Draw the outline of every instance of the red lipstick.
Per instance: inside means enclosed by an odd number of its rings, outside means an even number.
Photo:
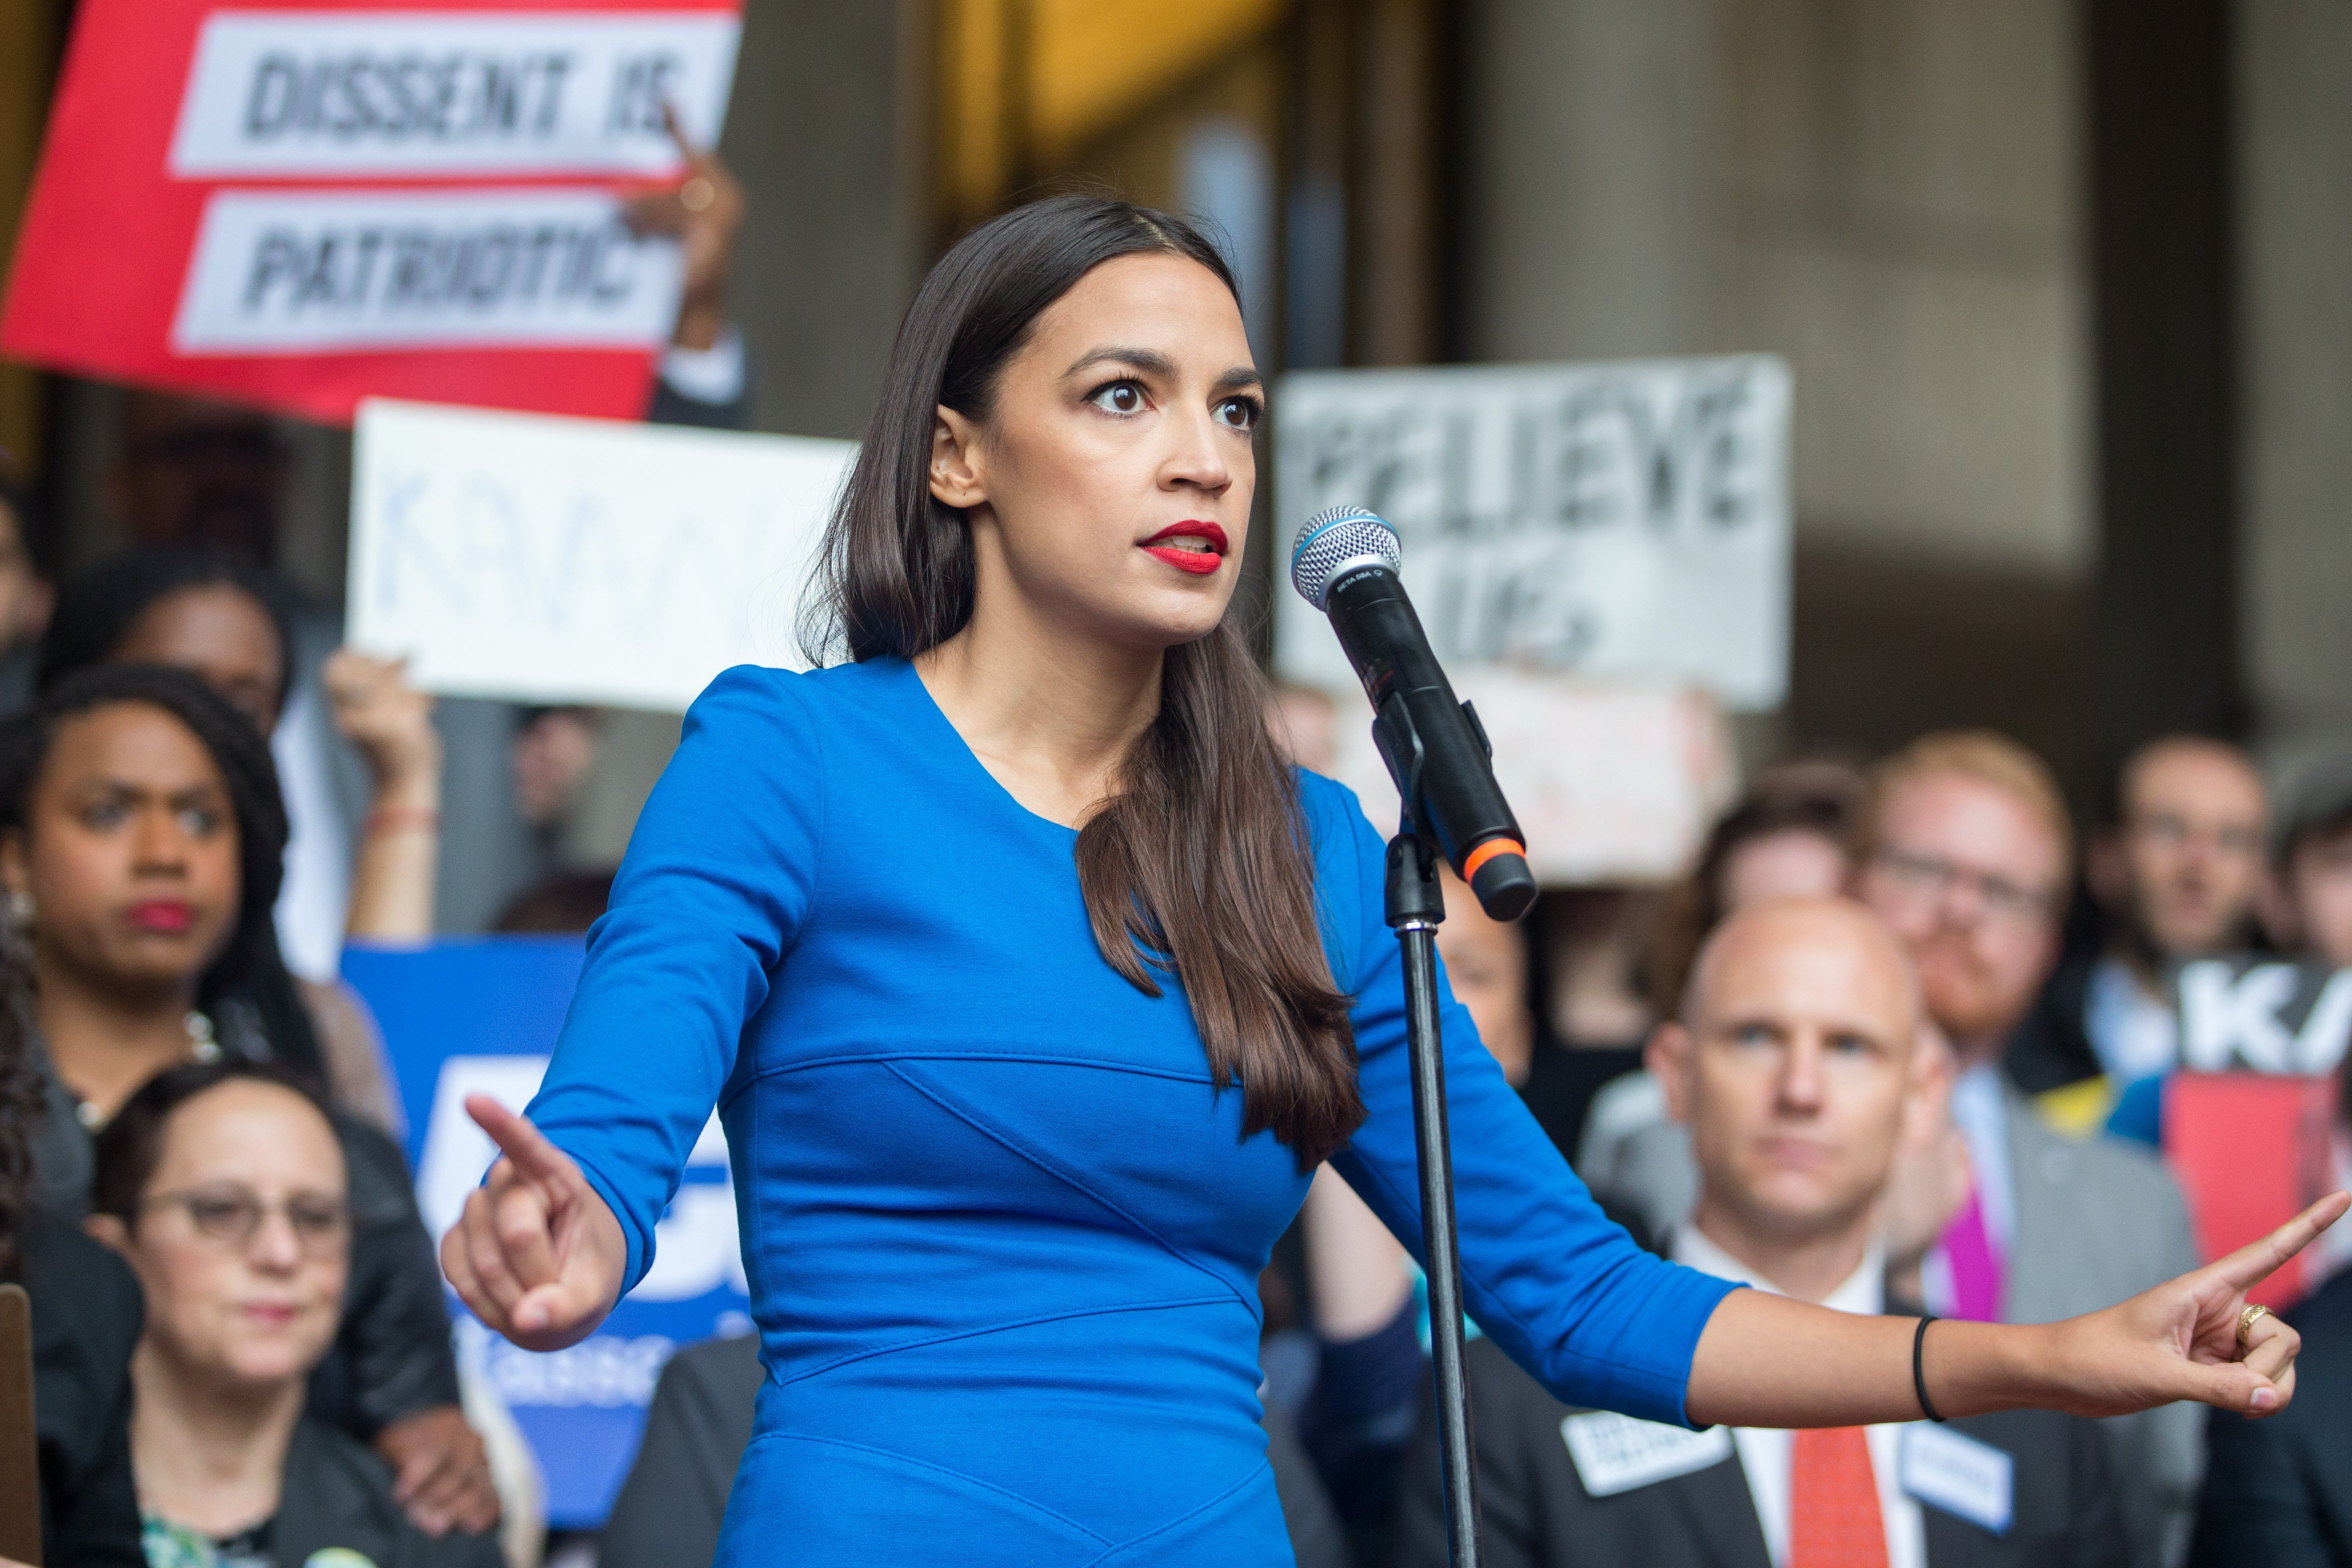
[[[1214,521],[1189,520],[1163,529],[1141,542],[1140,547],[1159,559],[1190,574],[1203,575],[1214,573],[1222,563],[1228,546],[1224,531]]]
[[[125,913],[130,925],[143,931],[174,934],[187,931],[193,922],[193,911],[187,904],[170,900],[149,900],[133,905]]]

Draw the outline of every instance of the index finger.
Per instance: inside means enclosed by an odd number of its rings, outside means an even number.
[[[2237,1290],[2250,1289],[2286,1263],[2352,1206],[2352,1194],[2340,1191],[2322,1198],[2267,1237],[2255,1241],[2210,1266],[2212,1270]]]
[[[686,134],[673,101],[665,97],[661,107],[664,127],[677,149],[683,163],[691,170],[697,167],[704,155],[703,151],[696,147]]]
[[[577,1166],[523,1116],[512,1111],[487,1094],[469,1095],[464,1104],[468,1114],[494,1141],[518,1173],[527,1179],[568,1188],[578,1180]]]

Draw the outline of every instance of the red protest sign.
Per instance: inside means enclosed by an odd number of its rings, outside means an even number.
[[[740,7],[729,0],[294,0],[232,5],[211,0],[87,0],[80,5],[0,316],[0,353],[65,371],[258,402],[326,422],[348,422],[360,397],[376,395],[627,418],[644,410],[655,358],[674,322],[681,265],[673,241],[634,236],[620,220],[620,195],[678,173],[663,105],[698,145],[715,142],[731,79]]]
[[[2184,1189],[2200,1253],[2209,1260],[2227,1254],[2269,1233],[2336,1187],[2329,1139],[2336,1107],[2336,1081],[2331,1077],[2241,1072],[2181,1071],[2165,1080],[2161,1133],[2166,1159]],[[2307,1252],[2248,1292],[2249,1300],[2284,1310],[2305,1295]]]

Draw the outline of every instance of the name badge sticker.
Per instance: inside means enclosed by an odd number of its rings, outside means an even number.
[[[2008,1452],[1948,1428],[1922,1423],[1905,1426],[1898,1458],[1898,1480],[1903,1492],[1923,1504],[1938,1508],[2000,1537],[2007,1533],[2013,1517],[2014,1459]]]
[[[1598,1500],[1709,1468],[1733,1456],[1735,1445],[1729,1429],[1719,1426],[1697,1432],[1669,1425],[1643,1421],[1611,1412],[1591,1412],[1565,1417],[1560,1424],[1561,1435],[1587,1493]]]

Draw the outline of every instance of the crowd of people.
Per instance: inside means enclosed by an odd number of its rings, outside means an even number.
[[[1439,941],[1464,1001],[1559,1152],[1644,1244],[1707,1272],[1842,1310],[2038,1323],[2095,1309],[2197,1265],[2189,1212],[2147,1110],[2183,1065],[2171,978],[2190,960],[2260,954],[2338,968],[2352,961],[2332,916],[2352,831],[2352,768],[2326,760],[2301,773],[2280,805],[2241,749],[2206,737],[2162,737],[2123,764],[2110,807],[2082,839],[2050,770],[2014,741],[1982,731],[1928,734],[1865,770],[1817,761],[1768,768],[1717,822],[1686,878],[1657,902],[1633,985],[1655,999],[1636,1068],[1580,1095],[1541,1091],[1545,1080],[1590,1084],[1575,1058],[1622,1059],[1624,1041],[1576,1039],[1551,1026],[1568,1011],[1540,973],[1545,932],[1486,922],[1466,898],[1452,901]],[[2181,1405],[2104,1421],[2028,1411],[1920,1428],[1688,1436],[1561,1405],[1491,1345],[1473,1339],[1468,1367],[1488,1561],[1506,1564],[2049,1562],[2154,1565],[2352,1563],[2344,1357],[2352,1357],[2352,1277],[2340,1242],[2310,1268],[2311,1297],[2290,1315],[2309,1335],[2297,1404],[2274,1425]],[[1335,1560],[1436,1567],[1449,1559],[1423,1306],[1402,1252],[1327,1173],[1304,1215],[1303,1314],[1277,1337],[1307,1342],[1269,1358],[1267,1398],[1293,1413],[1340,1530]],[[2006,1458],[1998,1519],[1921,1503],[1906,1444],[1950,1446],[1963,1438]],[[2352,1181],[2352,1121],[2340,1108],[2320,1185]],[[1859,1557],[1810,1554],[1858,1516],[1873,1545]]]
[[[2182,1067],[2168,984],[2182,962],[2258,953],[2342,968],[2352,950],[2328,944],[2331,856],[2352,859],[2352,767],[2327,760],[2304,773],[2278,810],[2245,753],[2209,738],[2163,737],[2122,767],[2112,807],[2082,840],[2050,770],[2014,742],[1986,731],[1930,734],[1867,769],[1814,761],[1769,767],[1718,820],[1687,876],[1652,905],[1646,942],[1586,941],[1636,959],[1613,990],[1656,999],[1638,1041],[1580,1037],[1559,1020],[1616,1016],[1622,1005],[1567,1005],[1559,992],[1594,978],[1544,927],[1584,919],[1572,893],[1520,926],[1493,922],[1451,878],[1440,943],[1450,981],[1511,1084],[1608,1211],[1646,1245],[1709,1273],[1841,1310],[2037,1323],[2098,1309],[2197,1265],[2185,1199],[2132,1108]],[[2270,1423],[2183,1405],[2102,1421],[2032,1410],[1899,1428],[1687,1435],[1561,1405],[1471,1328],[1470,1384],[1487,1561],[1507,1565],[2043,1563],[2124,1567],[2352,1562],[2352,1469],[2342,1437],[2352,1386],[2352,1273],[2340,1243],[2313,1269],[2300,1395]],[[1301,1564],[1442,1568],[1448,1557],[1423,1293],[1408,1253],[1328,1167],[1262,1285],[1266,1438]],[[761,1374],[750,1337],[683,1352],[659,1383],[640,1457],[604,1534],[602,1560],[623,1568],[708,1555]],[[1912,1487],[1905,1443],[1963,1467],[2003,1456],[1997,1516]],[[2352,1183],[2352,1119],[2334,1137],[2326,1186]],[[1815,1554],[1859,1515],[1872,1546],[1856,1557]]]
[[[108,495],[133,547],[59,582],[52,534],[22,490],[0,486],[0,1270],[34,1298],[45,1562],[249,1568],[342,1551],[381,1565],[527,1565],[541,1550],[528,1456],[460,1378],[435,1243],[419,1213],[381,1041],[334,973],[346,941],[417,942],[450,926],[452,878],[487,926],[581,931],[602,909],[611,868],[567,855],[562,830],[612,722],[589,710],[429,702],[394,663],[338,647],[338,626],[278,574],[286,454],[258,415],[134,393]],[[1939,732],[1866,767],[1817,759],[1762,770],[1663,896],[1561,890],[1527,924],[1496,923],[1454,882],[1439,942],[1453,988],[1528,1111],[1611,1215],[1652,1249],[1725,1279],[1843,1310],[2037,1323],[2101,1309],[2197,1265],[2188,1207],[2160,1151],[2164,1086],[2183,1062],[2171,978],[2187,961],[2258,952],[2352,968],[2352,756],[2305,768],[2277,799],[2243,751],[2209,737],[2162,737],[2128,758],[2086,834],[2043,763],[1996,733]],[[2301,1394],[2268,1423],[2182,1405],[2103,1421],[2030,1410],[1903,1427],[1686,1432],[1562,1405],[1469,1327],[1477,1470],[1489,1561],[1498,1564],[2315,1564],[2352,1567],[2352,1271],[2306,1268]],[[1435,1568],[1447,1559],[1423,1285],[1408,1253],[1328,1166],[1261,1283],[1265,1439],[1300,1563]],[[762,1375],[752,1339],[688,1347],[663,1373],[635,1466],[594,1547],[608,1568],[709,1562]],[[722,200],[644,217],[687,232],[689,300],[652,416],[740,425],[742,353],[718,308],[740,196],[707,159]],[[2352,1131],[2337,1128],[2331,1186],[2352,1180]],[[1992,1465],[1998,1486],[1935,1487]]]
[[[341,646],[338,616],[302,596],[281,570],[292,469],[280,427],[258,410],[134,389],[122,395],[119,447],[100,488],[122,551],[66,574],[58,531],[0,453],[0,1273],[32,1297],[43,1562],[233,1568],[330,1560],[454,1567],[538,1559],[537,1479],[510,1420],[461,1380],[435,1243],[418,1209],[383,1042],[337,973],[345,942],[413,943],[445,929],[584,930],[600,910],[610,868],[568,856],[564,823],[594,763],[602,714],[428,700],[394,662]],[[632,220],[680,237],[688,263],[684,308],[647,414],[654,420],[740,428],[748,410],[744,353],[721,308],[741,193],[717,159],[698,154],[690,172],[713,195],[689,212],[673,189],[644,195]]]

